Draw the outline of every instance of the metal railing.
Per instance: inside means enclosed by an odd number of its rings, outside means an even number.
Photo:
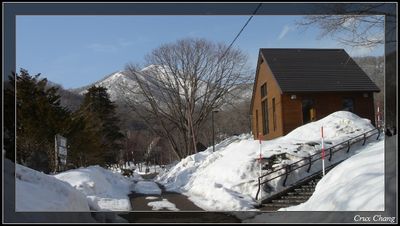
[[[279,168],[269,172],[259,177],[258,178],[258,188],[257,193],[255,198],[257,201],[261,188],[261,186],[275,179],[285,176],[282,186],[286,186],[286,182],[288,177],[290,173],[298,169],[303,167],[308,166],[307,173],[309,173],[311,169],[312,163],[322,159],[321,153],[323,149],[319,149],[316,153],[307,157],[297,161],[288,165],[285,165]],[[367,139],[373,135],[378,134],[376,140],[378,140],[381,134],[379,129],[375,128],[337,144],[333,146],[325,148],[325,152],[330,152],[324,156],[329,157],[328,161],[331,161],[334,153],[335,153],[346,148],[346,153],[349,153],[351,145],[361,141],[363,141],[362,145],[365,145]],[[284,172],[261,182],[262,179],[268,176],[284,169]],[[296,165],[301,162],[306,160],[306,163],[301,165]],[[319,155],[319,157],[313,159],[313,157]]]

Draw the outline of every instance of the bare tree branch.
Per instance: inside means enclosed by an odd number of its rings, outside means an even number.
[[[132,97],[127,103],[136,114],[144,120],[158,135],[167,139],[170,143],[171,147],[180,158],[196,152],[199,130],[207,117],[213,110],[221,106],[225,101],[224,97],[236,86],[249,79],[246,66],[248,57],[239,50],[231,49],[227,50],[227,46],[223,44],[215,44],[203,39],[183,39],[174,43],[162,45],[146,56],[146,62],[149,66],[141,70],[136,65],[127,65],[126,70],[127,75],[137,83],[137,87],[120,87]]]
[[[331,36],[335,38],[344,45],[354,47],[360,47],[373,48],[384,43],[386,38],[387,43],[395,42],[397,40],[389,40],[388,37],[392,37],[397,28],[393,27],[385,27],[385,20],[395,20],[396,15],[393,15],[387,11],[385,3],[369,3],[361,4],[340,3],[336,4],[326,4],[320,6],[322,11],[328,13],[325,15],[316,15],[306,16],[301,20],[296,23],[300,28],[306,29],[312,26],[317,26],[321,31],[318,38],[329,36]]]

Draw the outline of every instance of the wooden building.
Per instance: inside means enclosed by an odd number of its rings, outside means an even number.
[[[255,139],[259,137],[264,140],[271,139],[285,135],[300,126],[309,122],[320,119],[336,111],[343,110],[351,111],[361,117],[370,119],[373,124],[375,120],[374,113],[373,92],[380,92],[378,88],[365,73],[343,49],[268,49],[262,48],[259,52],[256,74],[254,84],[251,104],[252,124],[252,132]]]

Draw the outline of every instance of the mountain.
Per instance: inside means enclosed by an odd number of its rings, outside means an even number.
[[[122,71],[116,71],[106,76],[102,79],[89,85],[82,87],[74,89],[70,89],[71,92],[81,95],[84,95],[90,87],[94,86],[101,86],[106,87],[112,101],[116,101],[118,102],[123,100],[123,98],[139,98],[138,89],[139,91],[138,85],[134,78],[126,72]],[[230,93],[226,97],[227,101],[232,102],[237,102],[250,101],[251,99],[253,84],[239,84],[232,88]],[[172,75],[163,71],[161,67],[155,65],[151,65],[144,68],[140,71],[140,75],[143,80],[149,81],[149,84],[153,83],[155,79],[160,80],[165,80],[171,79]],[[153,86],[153,94],[161,100],[165,100],[165,97],[158,91],[159,87]],[[156,76],[154,75],[154,71],[161,72]],[[183,88],[181,92],[181,95],[183,95]]]
[[[58,88],[58,93],[60,96],[60,101],[61,105],[67,108],[72,111],[76,111],[79,107],[83,100],[83,96],[69,90],[64,89],[60,84],[48,80],[47,83],[47,87],[54,87]]]
[[[129,77],[126,72],[122,71],[116,71],[106,76],[102,79],[86,86],[74,89],[70,89],[71,92],[81,95],[84,95],[90,87],[95,86],[100,86],[104,87],[108,89],[107,92],[109,93],[110,97],[111,100],[114,101],[118,100],[121,96],[124,96],[124,92],[120,89],[121,85],[128,84],[136,85],[136,82],[132,79],[134,78]]]

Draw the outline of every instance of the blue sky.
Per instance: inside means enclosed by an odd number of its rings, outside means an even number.
[[[203,38],[216,42],[230,43],[250,16],[17,16],[16,35],[16,51],[17,71],[21,68],[27,69],[31,75],[40,73],[51,81],[61,84],[65,88],[75,88],[90,84],[113,72],[124,69],[126,63],[143,63],[144,56],[162,44],[173,42],[179,39],[190,37]],[[249,57],[249,65],[255,69],[259,48],[344,48],[344,47],[331,38],[318,39],[319,30],[315,28],[310,28],[306,30],[297,28],[295,22],[301,19],[301,16],[254,16],[235,43],[234,47],[242,49]],[[346,50],[351,56],[377,55],[384,55],[383,45],[373,50],[345,48]]]

